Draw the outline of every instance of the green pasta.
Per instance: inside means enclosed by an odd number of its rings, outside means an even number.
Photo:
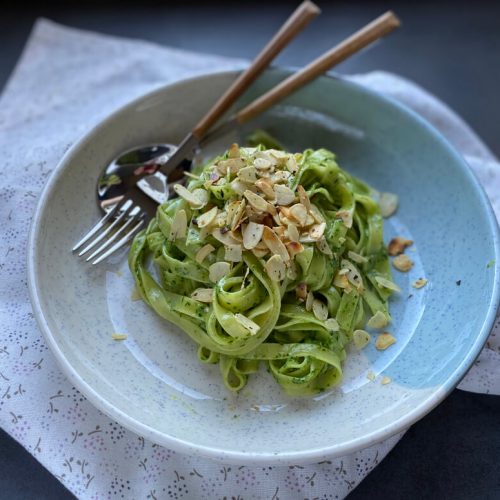
[[[386,248],[383,241],[383,223],[379,207],[368,186],[340,168],[332,152],[322,149],[293,154],[263,147],[241,148],[235,144],[225,153],[199,169],[186,186],[175,185],[178,196],[161,205],[147,228],[136,236],[129,254],[129,265],[142,299],[159,315],[178,326],[197,343],[200,362],[219,365],[224,384],[232,391],[240,391],[262,363],[287,393],[293,396],[315,395],[339,383],[347,344],[352,341],[353,331],[363,327],[368,319],[377,314],[377,321],[387,324],[390,320],[388,300],[394,290]]]

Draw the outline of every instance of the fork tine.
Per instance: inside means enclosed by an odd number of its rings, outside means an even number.
[[[121,203],[116,203],[114,207],[105,214],[75,245],[72,249],[72,252],[74,252],[82,246],[96,234],[116,212],[120,204]]]
[[[128,220],[115,232],[107,239],[95,250],[86,258],[87,262],[91,260],[106,249],[134,222],[138,219],[139,210],[137,210],[137,213],[129,216]],[[132,212],[139,208],[135,206]]]
[[[121,214],[105,229],[91,242],[81,251],[79,252],[78,256],[82,256],[86,253],[93,248],[115,228],[126,216],[130,210],[130,209],[133,204],[133,202],[129,199],[124,202],[121,208],[123,210]]]
[[[118,250],[131,240],[137,231],[144,223],[144,219],[141,219],[134,227],[117,242],[110,248],[99,257],[91,263],[92,265],[96,265]]]

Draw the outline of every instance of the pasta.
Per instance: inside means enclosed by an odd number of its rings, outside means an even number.
[[[373,198],[369,187],[340,168],[332,152],[322,149],[293,154],[261,146],[243,149],[234,144],[227,152],[208,163],[184,186],[174,186],[178,196],[161,205],[147,228],[136,236],[129,254],[129,265],[142,299],[159,315],[178,326],[197,344],[199,361],[219,365],[224,384],[232,391],[242,390],[251,374],[263,363],[286,392],[293,396],[317,394],[337,384],[341,379],[346,346],[352,340],[354,330],[362,328],[371,316],[389,323],[388,298],[397,288],[392,282],[386,247],[383,242],[383,223],[379,207]]]

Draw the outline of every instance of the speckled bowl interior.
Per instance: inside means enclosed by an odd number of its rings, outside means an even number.
[[[403,292],[390,303],[394,321],[390,328],[398,343],[381,353],[371,345],[361,352],[350,352],[345,365],[345,378],[340,386],[315,398],[295,399],[285,396],[269,374],[262,370],[238,396],[225,391],[217,367],[198,364],[195,345],[180,330],[156,316],[143,302],[131,300],[133,284],[127,268],[125,252],[105,264],[93,268],[71,254],[71,246],[101,216],[95,202],[96,179],[101,170],[117,153],[139,144],[158,141],[177,142],[236,76],[233,72],[205,76],[165,87],[132,102],[96,127],[64,156],[47,185],[35,214],[29,246],[29,282],[34,310],[45,338],[66,374],[90,401],[121,424],[160,444],[179,451],[244,464],[306,463],[348,453],[370,445],[411,425],[441,401],[467,371],[486,340],[498,301],[498,266],[487,264],[498,257],[497,224],[484,194],[463,160],[434,129],[406,108],[336,77],[322,77],[249,126],[263,126],[292,150],[324,146],[336,152],[341,165],[377,189],[399,194],[400,209],[385,225],[385,238],[400,234],[416,241],[409,254],[416,264],[409,274],[395,273],[395,278]],[[255,84],[240,105],[286,76],[286,70],[270,70]],[[428,278],[429,284],[419,291],[411,287],[411,282],[420,277]],[[111,340],[112,332],[127,333],[127,340],[118,342]],[[384,374],[393,380],[388,386],[379,383]],[[373,382],[366,377],[369,371],[378,376]]]

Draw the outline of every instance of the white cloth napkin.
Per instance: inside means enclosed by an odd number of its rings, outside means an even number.
[[[323,498],[343,498],[380,462],[402,435],[395,436],[385,442],[349,456],[308,466],[284,467],[266,467],[226,466],[206,460],[180,455],[147,441],[123,428],[98,411],[70,384],[59,370],[46,346],[34,320],[27,294],[25,252],[29,226],[38,196],[50,172],[70,145],[97,122],[124,103],[160,85],[197,74],[243,66],[245,62],[162,47],[145,42],[125,40],[66,28],[41,19],[35,27],[20,61],[0,98],[0,149],[2,153],[2,175],[0,179],[0,218],[3,227],[0,237],[0,315],[2,326],[0,337],[0,426],[17,440],[78,497],[88,499],[119,498],[262,498],[266,499]],[[392,75],[377,72],[352,78],[383,93],[389,94],[415,109],[438,127],[469,159],[471,166],[485,183],[496,210],[500,215],[500,185],[499,166],[491,153],[462,121],[440,102],[412,83]],[[462,384],[468,390],[500,393],[500,344],[494,331],[487,348]]]

